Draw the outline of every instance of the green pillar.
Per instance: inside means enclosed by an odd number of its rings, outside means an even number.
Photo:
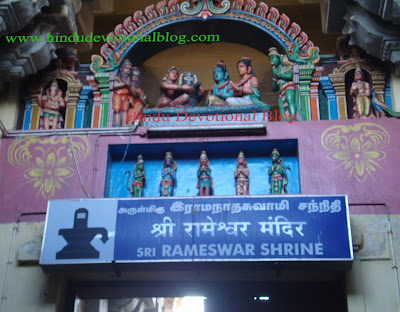
[[[109,91],[110,93],[109,87],[110,73],[95,73],[95,78],[98,83],[98,87],[101,94],[101,101],[100,120],[99,127],[103,128],[107,127],[108,116],[109,112]]]
[[[312,65],[299,65],[299,77],[300,99],[300,103],[302,114],[304,118],[303,120],[311,120],[310,97],[310,85],[312,78],[312,74],[316,66]]]

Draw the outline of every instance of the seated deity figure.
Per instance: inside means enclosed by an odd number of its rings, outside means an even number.
[[[371,103],[371,89],[369,84],[362,79],[364,78],[362,70],[359,66],[357,66],[354,75],[354,82],[353,82],[350,90],[350,94],[352,98],[353,102],[353,118],[356,119],[375,118],[372,110]]]
[[[182,86],[175,84],[178,80],[179,74],[179,70],[173,66],[167,72],[160,86],[161,94],[157,104],[155,107],[158,108],[181,107],[186,107],[189,103],[189,95],[186,93],[192,93],[194,90],[194,88],[188,85],[182,85]],[[182,92],[186,92],[183,95]]]
[[[261,106],[269,111],[269,105],[265,104],[261,101],[260,94],[258,86],[258,80],[256,76],[252,67],[251,60],[249,57],[246,56],[237,62],[238,73],[241,78],[241,80],[236,83],[231,81],[230,84],[234,91],[234,97],[229,97],[225,100],[229,106],[233,106],[248,105],[255,104]]]
[[[208,94],[207,99],[205,105],[208,106],[223,106],[227,105],[226,99],[234,96],[234,91],[230,84],[230,80],[228,72],[227,72],[225,63],[221,60],[213,69],[213,76],[215,83],[211,88]]]
[[[138,118],[146,102],[146,98],[143,91],[140,88],[141,74],[139,68],[133,66],[131,62],[127,59],[125,59],[120,66],[118,75],[116,77],[111,91],[114,91],[112,99],[113,111],[113,126],[117,127],[124,126],[131,124]]]
[[[160,196],[173,196],[174,188],[176,179],[176,175],[177,165],[173,158],[172,154],[171,152],[167,152],[164,160],[162,174],[162,179],[160,183],[160,186],[159,190]]]
[[[179,82],[179,86],[183,87],[183,86],[187,85],[193,88],[193,92],[186,93],[189,97],[189,101],[187,105],[184,107],[193,107],[198,106],[199,103],[203,100],[204,96],[204,91],[202,87],[201,86],[201,82],[198,81],[197,76],[197,75],[191,72],[184,72],[184,73],[180,75]]]
[[[44,96],[42,88],[38,97],[38,105],[42,108],[43,112],[43,128],[47,130],[51,128],[52,129],[58,129],[58,122],[61,116],[60,110],[67,105],[69,99],[67,95],[64,99],[62,95],[63,91],[59,89],[58,83],[55,79],[51,84],[49,88],[46,89]]]

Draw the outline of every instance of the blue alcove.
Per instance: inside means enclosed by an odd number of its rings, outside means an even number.
[[[238,141],[217,142],[187,143],[143,144],[128,145],[109,145],[109,152],[106,179],[105,198],[132,197],[126,186],[126,171],[133,171],[133,167],[139,154],[143,155],[146,180],[143,192],[143,197],[158,197],[161,174],[165,153],[168,151],[172,153],[178,167],[177,172],[177,181],[174,192],[174,196],[198,196],[197,181],[197,173],[199,158],[202,150],[206,150],[210,165],[214,186],[212,195],[235,195],[235,187],[234,172],[236,168],[236,160],[240,151],[244,151],[250,173],[250,195],[261,195],[270,194],[268,168],[271,164],[271,151],[276,147],[279,151],[283,160],[283,166],[291,168],[287,171],[289,184],[285,187],[288,194],[300,193],[298,150],[297,140],[292,139],[288,140]],[[123,162],[122,158],[127,148],[127,153]],[[133,182],[131,178],[129,185]]]

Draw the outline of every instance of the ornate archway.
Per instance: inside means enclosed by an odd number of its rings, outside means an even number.
[[[307,59],[307,64],[316,64],[319,60],[319,48],[314,46],[313,42],[309,40],[307,35],[296,22],[291,22],[288,16],[280,13],[277,9],[262,2],[258,4],[253,0],[234,0],[231,4],[230,0],[194,0],[191,5],[187,0],[179,4],[178,0],[164,0],[155,5],[149,5],[144,12],[137,11],[115,27],[114,31],[108,34],[106,43],[102,47],[99,55],[92,55],[91,70],[95,73],[103,73],[116,70],[129,51],[139,42],[130,40],[133,37],[146,36],[155,31],[174,24],[193,21],[209,21],[218,20],[233,21],[247,24],[260,30],[275,40],[290,58],[298,58]]]

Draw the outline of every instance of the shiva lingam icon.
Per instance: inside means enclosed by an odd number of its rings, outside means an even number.
[[[87,228],[88,220],[88,210],[84,208],[80,208],[75,211],[74,221],[74,225],[72,229],[60,229],[59,234],[66,240],[68,244],[60,251],[56,255],[56,259],[72,259],[95,258],[99,258],[100,253],[90,243],[97,234],[103,235],[101,239],[104,244],[108,241],[108,232],[106,228]]]

